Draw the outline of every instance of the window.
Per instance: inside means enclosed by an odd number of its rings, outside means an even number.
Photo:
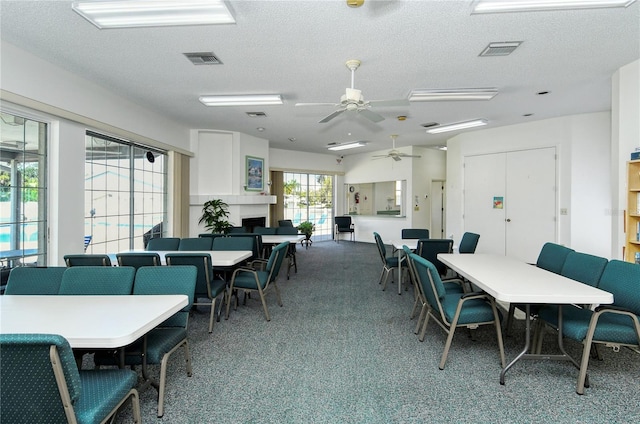
[[[332,235],[333,211],[333,177],[329,175],[283,172],[284,186],[284,218],[292,220],[295,226],[305,221],[310,221],[316,226],[313,234],[313,240],[331,239]]]
[[[129,249],[143,249],[150,232],[162,234],[162,225],[166,220],[166,153],[140,145],[87,131],[86,142],[85,179],[85,239],[91,239],[85,251],[93,253],[112,253]]]
[[[46,199],[47,191],[47,124],[7,113],[1,113],[0,140],[0,260],[3,266],[13,266],[25,264],[46,265],[47,241]]]

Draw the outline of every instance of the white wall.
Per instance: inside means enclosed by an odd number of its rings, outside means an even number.
[[[545,147],[556,147],[558,154],[558,209],[567,209],[568,215],[558,215],[557,242],[578,250],[607,257],[611,257],[610,244],[611,237],[609,208],[610,202],[610,166],[609,155],[610,143],[610,113],[601,112],[543,120],[522,124],[469,132],[457,135],[447,142],[447,225],[446,234],[452,234],[457,241],[464,232],[463,207],[463,157],[471,155]]]

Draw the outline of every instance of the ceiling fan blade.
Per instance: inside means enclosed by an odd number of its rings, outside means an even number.
[[[378,114],[367,109],[360,109],[359,108],[358,113],[362,114],[364,117],[375,123],[379,122],[385,119],[384,117]]]
[[[321,123],[326,123],[328,122],[342,113],[347,109],[340,109],[335,111],[318,122]]]
[[[403,99],[397,99],[395,100],[372,100],[367,102],[369,105],[378,107],[379,106],[387,106],[391,107],[400,106],[409,106],[410,104],[409,100]]]
[[[391,156],[387,154],[388,155],[372,155],[372,158],[386,158]]]
[[[398,155],[392,155],[394,156],[390,156],[392,157],[394,161],[401,161],[401,157]]]
[[[421,158],[421,156],[419,155],[411,155],[403,153],[399,153],[401,154],[398,154],[398,156],[405,157],[417,158]]]
[[[319,102],[317,103],[296,103],[295,106],[334,106],[332,107],[338,106],[337,104],[333,103],[325,103]]]

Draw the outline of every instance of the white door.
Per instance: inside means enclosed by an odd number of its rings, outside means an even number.
[[[535,262],[542,245],[548,241],[556,241],[556,177],[555,147],[466,157],[464,172],[464,231],[476,232],[481,235],[476,253],[492,253],[511,256],[527,262]]]
[[[505,207],[506,213],[506,251],[509,256],[531,263],[535,262],[542,246],[545,242],[556,241],[556,155],[555,148],[546,148],[508,153],[507,168]]]
[[[445,181],[432,181],[431,188],[431,214],[430,237],[438,239],[446,238],[444,231],[445,227],[445,215],[444,211],[445,201]]]
[[[480,238],[476,249],[476,253],[490,253],[505,255],[505,216],[503,206],[495,203],[505,198],[505,171],[506,153],[493,154],[466,157],[464,163],[464,231],[480,234]]]

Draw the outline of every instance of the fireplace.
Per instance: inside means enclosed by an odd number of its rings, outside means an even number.
[[[266,225],[266,217],[252,217],[248,218],[242,218],[241,225],[245,228],[247,232],[253,232],[255,227],[265,227]]]

